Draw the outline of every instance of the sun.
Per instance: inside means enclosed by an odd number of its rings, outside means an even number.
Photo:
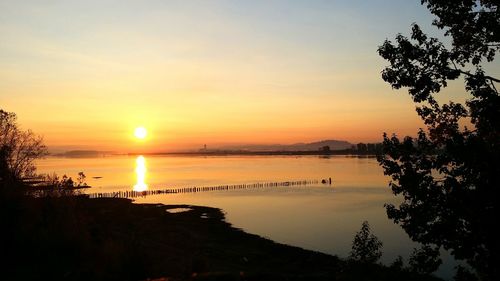
[[[147,131],[146,128],[145,128],[141,126],[142,127],[137,127],[134,132],[135,137],[139,139],[145,139],[147,135]]]

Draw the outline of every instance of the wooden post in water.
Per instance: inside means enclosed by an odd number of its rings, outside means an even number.
[[[162,189],[139,191],[126,191],[90,193],[87,196],[92,199],[99,198],[130,198],[145,197],[149,195],[188,193],[192,193],[212,191],[225,191],[243,189],[275,187],[292,187],[309,185],[314,184],[318,184],[319,180],[303,180],[299,181],[266,182],[245,184],[246,183],[229,185],[207,186],[198,187],[194,186],[190,187],[174,188],[175,187],[170,188],[166,187]],[[330,176],[327,183],[331,184],[332,181]]]

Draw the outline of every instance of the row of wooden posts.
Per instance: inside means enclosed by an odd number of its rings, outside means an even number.
[[[168,194],[189,193],[213,191],[235,190],[242,189],[250,189],[272,187],[281,187],[302,186],[316,184],[320,182],[317,180],[302,180],[300,181],[289,181],[277,182],[257,183],[245,184],[223,185],[213,186],[195,187],[173,188],[139,191],[122,191],[112,192],[94,193],[86,194],[91,198],[129,198],[144,197],[149,195]]]

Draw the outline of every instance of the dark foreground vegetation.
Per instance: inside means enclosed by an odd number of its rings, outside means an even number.
[[[411,239],[425,245],[426,252],[435,253],[443,248],[449,251],[456,259],[465,261],[473,270],[465,280],[500,280],[499,264],[500,258],[500,241],[496,232],[499,196],[500,178],[500,100],[498,71],[493,70],[495,56],[500,52],[500,2],[489,0],[420,0],[436,18],[432,24],[443,32],[451,44],[442,43],[440,39],[428,36],[416,23],[412,25],[410,38],[398,34],[394,41],[386,40],[377,51],[389,64],[382,72],[382,78],[395,89],[407,88],[409,94],[415,103],[417,113],[425,124],[425,128],[419,130],[416,137],[403,137],[384,135],[383,152],[378,159],[386,175],[391,177],[390,186],[394,194],[403,198],[400,204],[386,204],[388,217],[403,228]],[[463,90],[457,92],[448,103],[443,103],[439,93],[453,82],[464,82]],[[466,268],[459,268],[458,274],[466,272]],[[460,101],[465,96],[467,101]]]
[[[160,278],[171,280],[438,280],[435,278],[375,264],[342,260],[337,257],[280,244],[234,228],[224,220],[224,215],[219,209],[190,206],[168,206],[152,204],[134,204],[128,199],[89,199],[83,196],[71,196],[36,198],[22,196],[6,200],[2,195],[0,216],[2,223],[2,280],[142,280]],[[192,209],[186,212],[170,213],[166,210],[180,207]]]

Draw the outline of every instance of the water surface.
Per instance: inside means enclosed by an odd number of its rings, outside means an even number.
[[[332,185],[322,184],[292,187],[284,187],[158,195],[136,198],[137,203],[183,204],[209,206],[220,208],[226,213],[227,220],[235,226],[278,242],[345,257],[348,255],[354,235],[360,228],[363,221],[368,220],[374,233],[384,242],[382,262],[389,265],[399,254],[407,259],[413,248],[419,246],[408,239],[402,229],[387,218],[384,207],[385,203],[398,203],[388,187],[388,178],[384,176],[375,158],[365,158],[336,156],[328,158],[313,156],[240,156],[218,157],[148,156],[112,156],[98,158],[48,158],[38,162],[39,172],[45,173],[54,172],[74,177],[82,170],[87,176],[87,183],[93,187],[86,192],[108,192],[130,190],[162,189],[166,188],[264,182],[276,182],[298,180],[318,180],[332,178]],[[445,253],[445,263],[436,274],[442,277],[451,278],[454,263]]]

